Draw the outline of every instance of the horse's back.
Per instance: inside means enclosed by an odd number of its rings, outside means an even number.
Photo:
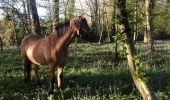
[[[26,51],[29,46],[33,45],[34,42],[39,40],[43,38],[43,36],[37,35],[28,35],[23,38],[20,46],[21,56],[26,56]]]

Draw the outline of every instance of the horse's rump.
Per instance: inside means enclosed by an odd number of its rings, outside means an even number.
[[[39,40],[43,38],[43,36],[37,35],[30,35],[26,36],[25,38],[23,38],[20,46],[21,56],[26,56],[26,51],[28,47],[34,43],[34,42]]]

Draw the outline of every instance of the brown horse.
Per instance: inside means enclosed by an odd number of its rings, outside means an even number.
[[[90,29],[85,18],[81,16],[79,16],[72,18],[70,21],[65,23],[58,26],[56,26],[56,32],[51,33],[51,34],[46,37],[44,37],[37,35],[29,35],[25,37],[22,41],[20,48],[21,52],[21,57],[22,55],[23,59],[24,78],[26,82],[30,80],[31,63],[33,63],[35,66],[35,78],[38,83],[39,81],[39,72],[38,74],[39,66],[42,65],[48,65],[49,69],[50,83],[49,92],[50,94],[53,93],[55,78],[55,69],[57,66],[57,79],[58,87],[61,91],[62,85],[62,77],[63,67],[65,63],[68,56],[68,47],[71,41],[72,40],[76,37],[80,37],[82,38],[87,37],[91,30]]]

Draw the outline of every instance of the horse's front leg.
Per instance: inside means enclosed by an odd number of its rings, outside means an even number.
[[[50,77],[50,81],[49,94],[53,94],[54,85],[55,81],[55,77],[54,72],[55,74],[55,69],[54,65],[49,65],[49,69],[50,69],[49,73]]]
[[[57,73],[57,77],[58,87],[61,92],[62,89],[62,84],[63,72],[63,66],[58,66]]]

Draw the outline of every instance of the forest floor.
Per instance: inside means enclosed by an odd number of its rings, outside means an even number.
[[[69,100],[67,99],[74,100],[104,100],[108,99],[109,100],[132,100],[130,99],[140,100],[141,96],[135,87],[129,71],[127,65],[126,57],[119,52],[119,61],[117,66],[113,68],[114,60],[114,51],[115,44],[113,43],[111,44],[100,45],[82,44],[71,44],[69,48],[69,58],[64,68],[63,80],[64,92],[63,97],[56,89],[54,95],[54,100],[64,99]],[[49,81],[48,72],[48,66],[41,66],[40,71],[40,80],[42,84],[42,87],[37,86],[34,77],[34,71],[32,71],[32,75],[31,80],[28,84],[25,84],[23,80],[23,73],[21,65],[21,58],[19,54],[19,50],[16,48],[6,48],[2,54],[1,52],[0,59],[0,99],[5,100],[31,100],[29,99],[37,100],[35,99],[45,100],[50,98],[48,95],[48,85]],[[170,41],[155,41],[155,53],[152,60],[151,64],[149,59],[148,49],[148,45],[141,43],[136,43],[136,49],[142,56],[142,58],[146,63],[149,63],[147,67],[146,65],[146,74],[148,78],[147,83],[150,89],[158,99],[165,100],[170,99]],[[121,52],[121,47],[117,49]]]

